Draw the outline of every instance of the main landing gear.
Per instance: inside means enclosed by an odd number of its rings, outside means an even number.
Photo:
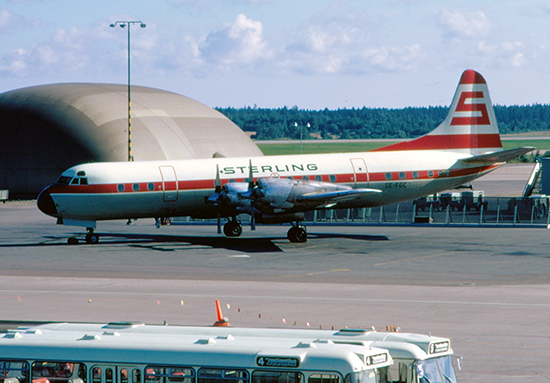
[[[87,228],[88,232],[85,237],[85,242],[88,244],[97,244],[99,241],[99,235],[95,233],[94,232],[94,228]],[[68,238],[68,244],[78,244],[79,240],[77,236],[73,236],[73,237]]]
[[[241,223],[234,217],[233,217],[224,225],[223,230],[224,234],[228,237],[239,237],[242,233],[243,229]]]
[[[287,233],[287,238],[288,238],[290,242],[297,243],[302,243],[307,241],[307,232],[305,227],[300,225],[297,221],[289,230]]]
[[[292,227],[288,230],[287,237],[290,242],[297,243],[302,243],[307,242],[308,235],[305,226],[300,225],[300,222],[292,223]],[[233,217],[224,225],[223,230],[224,234],[228,237],[240,237],[243,231],[241,223],[235,218],[237,217]]]

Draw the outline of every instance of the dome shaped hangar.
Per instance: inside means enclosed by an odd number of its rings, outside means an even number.
[[[80,163],[106,161],[128,161],[128,104],[127,85],[81,83],[68,83],[37,86],[19,89],[0,94],[0,189],[10,189],[10,198],[35,197],[44,187],[54,182],[65,169]],[[135,161],[210,158],[217,156],[234,157],[263,155],[259,149],[241,129],[219,112],[201,103],[181,95],[148,87],[132,86],[131,91],[132,154]]]

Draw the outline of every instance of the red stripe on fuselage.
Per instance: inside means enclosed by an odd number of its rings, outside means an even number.
[[[162,182],[141,182],[137,183],[105,184],[73,185],[64,185],[56,184],[49,187],[50,194],[113,194],[176,191],[174,181],[171,189],[162,190]],[[422,181],[466,176],[488,171],[500,166],[498,165],[487,166],[471,168],[447,169],[439,169],[416,171],[400,171],[369,173],[369,181],[373,183],[379,182],[412,181]],[[211,179],[200,180],[178,181],[178,190],[182,191],[215,189],[215,180]],[[334,175],[331,180],[331,175],[321,175],[322,182],[330,182],[344,184],[354,183],[354,173]],[[247,182],[246,179],[234,179],[233,182]],[[150,184],[154,184],[154,190],[147,190]],[[222,185],[228,183],[228,180],[222,180]],[[310,180],[314,180],[314,175],[310,175]],[[140,185],[139,190],[133,186]],[[124,184],[124,189],[119,186]],[[295,177],[298,181],[301,178]]]
[[[500,148],[502,145],[499,134],[451,134],[447,135],[427,135],[411,141],[407,141],[372,150],[373,152],[380,151],[395,151],[418,150],[439,150],[462,149]]]

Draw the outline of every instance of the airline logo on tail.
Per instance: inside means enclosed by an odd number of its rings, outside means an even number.
[[[486,105],[484,101],[477,103],[470,102],[471,100],[484,99],[484,93],[480,91],[476,92],[463,92],[461,95],[455,110],[457,112],[468,112],[471,116],[463,117],[457,116],[453,117],[450,124],[451,126],[462,125],[489,125],[491,124]]]

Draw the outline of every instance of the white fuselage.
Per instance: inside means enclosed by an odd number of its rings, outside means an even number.
[[[62,174],[68,184],[55,184],[48,189],[57,209],[57,216],[65,219],[90,221],[116,219],[180,216],[205,217],[216,217],[216,208],[204,200],[214,193],[217,173],[222,184],[229,182],[248,182],[251,163],[253,179],[273,177],[316,180],[346,185],[356,188],[380,189],[381,193],[365,195],[360,198],[338,204],[333,208],[367,207],[384,205],[412,199],[458,186],[495,169],[498,165],[475,167],[457,167],[457,161],[470,155],[453,152],[426,150],[422,151],[365,152],[316,155],[272,156],[249,158],[220,158],[191,160],[84,164],[70,168]]]

